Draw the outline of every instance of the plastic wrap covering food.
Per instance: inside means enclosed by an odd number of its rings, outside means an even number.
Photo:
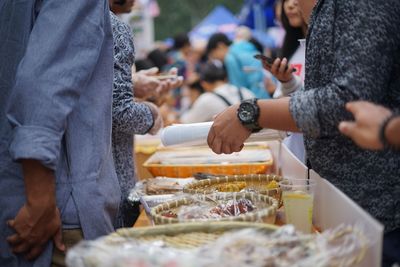
[[[181,178],[158,177],[154,177],[156,178],[152,178],[142,181],[138,181],[135,186],[131,191],[129,196],[129,200],[133,201],[138,200],[141,196],[150,195],[166,195],[179,193],[183,191],[184,186],[195,181],[195,179],[193,178],[179,179]]]
[[[189,249],[177,248],[169,245],[161,239],[149,241],[116,236],[104,238],[94,241],[84,241],[67,252],[67,267],[162,267],[172,266],[179,267],[183,266],[206,267],[226,267],[231,266],[256,267],[260,266],[275,267],[285,267],[289,266],[306,267],[312,266],[317,267],[345,267],[356,266],[362,259],[368,246],[368,243],[361,231],[351,226],[340,226],[335,229],[329,230],[319,235],[304,235],[296,232],[292,226],[285,226],[270,234],[252,229],[248,229],[232,232],[227,232],[215,240],[196,248]]]
[[[233,197],[232,199],[220,200],[216,198],[209,197],[205,199],[207,201],[195,199],[193,205],[187,206],[182,206],[177,213],[176,216],[180,221],[186,221],[192,219],[202,219],[206,220],[211,219],[218,219],[228,217],[237,216],[260,209],[266,208],[268,206],[266,204],[261,202],[262,201],[254,202],[245,198],[237,198]]]
[[[160,149],[147,160],[143,166],[147,168],[153,176],[181,177],[179,178],[192,177],[196,173],[201,172],[213,174],[230,175],[241,174],[268,173],[272,171],[273,162],[273,157],[271,152],[266,143],[254,143],[245,145],[242,151],[230,154],[222,154],[218,155],[214,153],[207,146],[195,147],[187,147]]]
[[[186,195],[178,200],[170,201],[157,206],[150,211],[153,219],[156,224],[160,224],[175,223],[193,221],[224,220],[234,220],[260,222],[275,223],[275,217],[278,206],[278,201],[271,197],[254,193],[216,193],[207,195]]]

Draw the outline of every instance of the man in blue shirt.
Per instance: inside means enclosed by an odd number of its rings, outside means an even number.
[[[63,251],[70,244],[61,238],[74,231],[80,231],[85,239],[92,239],[113,231],[114,218],[120,199],[120,192],[111,154],[111,114],[113,67],[113,44],[107,0],[31,1],[2,0],[0,4],[0,182],[0,266],[50,266],[54,242],[58,251]]]

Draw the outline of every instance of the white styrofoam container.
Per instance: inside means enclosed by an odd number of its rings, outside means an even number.
[[[370,243],[368,250],[363,259],[357,266],[361,267],[374,267],[381,266],[381,261],[383,240],[384,226],[375,219],[352,200],[327,180],[322,178],[314,171],[310,169],[309,178],[315,180],[317,184],[315,195],[314,210],[314,224],[319,228],[323,230],[336,227],[342,224],[347,224],[360,226]],[[284,177],[290,179],[302,179],[308,177],[308,171],[306,166],[302,163],[289,151],[285,145],[278,141],[269,141],[268,143],[271,149],[275,162],[275,171]]]

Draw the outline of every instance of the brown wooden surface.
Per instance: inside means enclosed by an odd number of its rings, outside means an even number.
[[[140,180],[144,180],[153,177],[151,173],[146,169],[148,168],[143,167],[144,162],[151,156],[150,154],[140,153],[135,153],[135,160],[136,162],[134,163],[136,167],[137,175],[137,176],[139,179]]]
[[[146,210],[142,210],[138,218],[133,227],[141,227],[152,226],[151,222],[145,211]]]

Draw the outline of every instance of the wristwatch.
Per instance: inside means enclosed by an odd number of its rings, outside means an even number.
[[[242,101],[237,111],[237,116],[242,125],[251,131],[252,133],[260,131],[262,129],[259,125],[258,123],[258,119],[260,114],[260,109],[257,103],[258,99],[254,98],[256,99],[250,99]]]

